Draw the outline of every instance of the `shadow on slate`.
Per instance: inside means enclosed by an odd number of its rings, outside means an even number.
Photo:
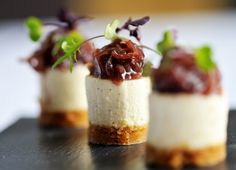
[[[153,167],[146,167],[144,160],[145,150],[145,144],[141,144],[128,146],[115,146],[89,145],[88,143],[86,130],[72,129],[40,129],[38,128],[36,119],[20,119],[20,120],[0,134],[0,170],[69,170],[109,170],[113,169],[122,170],[147,170],[156,169]],[[228,152],[227,161],[224,162],[216,166],[208,168],[202,168],[198,170],[236,170],[236,111],[231,111],[229,120],[228,133],[228,143],[227,148]],[[187,170],[194,170],[197,168],[184,168]],[[160,170],[164,170],[163,168],[159,168]]]

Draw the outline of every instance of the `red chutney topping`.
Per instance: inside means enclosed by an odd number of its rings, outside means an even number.
[[[91,68],[91,75],[102,79],[107,79],[111,80],[116,84],[118,84],[125,80],[139,79],[142,75],[144,63],[144,54],[143,52],[136,44],[129,40],[123,40],[117,39],[112,42],[112,43],[107,45],[100,49],[97,49],[94,53],[94,63]]]
[[[209,71],[204,71],[198,68],[195,58],[194,54],[180,47],[176,47],[167,51],[161,61],[160,67],[158,69],[154,69],[153,72],[154,90],[161,92],[172,93],[197,93],[206,95],[214,93],[220,94],[222,90],[221,85],[221,76],[219,71],[217,67]]]
[[[48,71],[46,70],[51,69],[52,65],[57,61],[57,59],[61,57],[64,53],[62,49],[60,49],[54,54],[53,55],[53,51],[55,47],[55,37],[57,36],[61,36],[66,33],[62,31],[61,32],[57,30],[49,34],[46,38],[42,43],[39,49],[33,53],[31,57],[28,58],[28,61],[31,66],[37,71],[42,73],[43,72]],[[88,43],[85,43],[81,46],[80,53],[77,53],[77,59],[79,62],[84,64],[91,63],[93,59],[92,53],[93,53],[95,49],[92,43],[86,42]],[[69,69],[69,62],[70,61],[66,60],[56,67],[56,69],[65,70]]]

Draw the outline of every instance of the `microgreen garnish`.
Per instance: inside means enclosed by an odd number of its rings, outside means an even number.
[[[144,66],[142,75],[145,77],[147,77],[151,75],[152,67],[153,67],[152,63],[148,61],[148,62],[145,63]]]
[[[53,64],[52,68],[54,68],[63,62],[64,60],[68,59],[70,62],[70,71],[72,71],[74,63],[75,62],[77,61],[76,52],[79,48],[84,39],[80,34],[74,31],[79,23],[78,22],[78,21],[91,19],[85,16],[77,16],[69,11],[67,10],[61,9],[58,14],[57,19],[56,21],[44,22],[43,22],[39,19],[35,17],[30,17],[26,20],[25,24],[28,30],[29,30],[29,35],[32,41],[38,41],[41,37],[43,33],[43,28],[47,26],[51,26],[56,27],[55,30],[50,33],[48,37],[43,44],[45,44],[49,46],[51,50],[51,56],[55,58],[53,60],[61,54],[62,56]]]
[[[79,49],[81,46],[89,41],[99,38],[103,37],[107,39],[112,41],[116,39],[125,39],[117,34],[122,30],[127,30],[130,32],[130,36],[136,37],[135,38],[139,41],[140,41],[139,26],[141,26],[148,22],[151,19],[148,17],[144,17],[142,18],[137,20],[133,20],[130,18],[124,25],[119,28],[118,26],[119,26],[120,21],[116,19],[114,20],[106,26],[105,30],[103,35],[99,35],[88,39],[82,42],[82,41],[73,40],[72,42],[67,42],[72,40],[70,39],[65,39],[62,43],[62,48],[65,54],[60,58],[56,62],[53,66],[53,68],[54,68],[66,59],[70,59],[70,63],[72,63],[74,62],[73,58],[75,58],[74,56],[79,50]],[[61,18],[62,22],[67,16],[62,15]],[[70,70],[72,70],[73,65],[74,64],[70,64]],[[142,46],[142,48],[145,48],[150,49],[145,46]],[[135,28],[132,29],[131,26]],[[151,50],[156,52],[156,51],[151,49]]]
[[[106,26],[105,32],[104,33],[104,37],[109,40],[113,40],[117,38],[118,38],[118,34],[116,33],[116,29],[118,28],[120,21],[116,19],[114,20]]]
[[[144,48],[153,52],[159,55],[162,55],[160,52],[145,45],[138,45],[138,47],[143,48]]]
[[[76,32],[72,32],[68,35],[67,35],[61,45],[61,47],[64,53],[64,55],[62,56],[53,64],[52,69],[53,69],[64,61],[64,60],[68,59],[70,62],[70,70],[72,73],[74,62],[78,61],[77,60],[76,55],[77,54],[77,50],[79,49],[81,45],[84,40],[84,39],[81,35]]]
[[[62,36],[58,37],[52,50],[52,54],[53,56],[57,54],[61,48],[63,41],[64,43],[65,37],[66,36],[60,35]]]
[[[27,18],[25,24],[27,28],[29,31],[29,35],[32,41],[38,41],[41,37],[44,25],[45,26],[53,26],[58,28],[56,29],[61,29],[65,31],[73,31],[76,27],[78,25],[78,21],[90,19],[89,17],[83,16],[77,16],[69,11],[64,9],[61,9],[59,12],[58,17],[58,21],[48,22],[42,22],[39,18],[35,17],[31,17]]]
[[[121,39],[126,39],[122,37],[117,34],[122,30],[128,30],[130,32],[130,36],[134,36],[138,41],[140,41],[139,26],[141,26],[148,22],[150,19],[151,18],[147,16],[140,19],[135,20],[131,21],[133,20],[130,18],[126,21],[124,25],[120,27],[118,27],[120,23],[121,22],[117,19],[113,20],[111,23],[107,24],[106,29],[105,27],[104,35],[99,35],[86,40],[86,41],[82,43],[84,43],[92,40],[95,39],[103,37],[109,40],[113,41],[113,40],[118,38]],[[136,28],[132,29],[129,27],[132,26]]]
[[[195,51],[195,55],[197,66],[201,69],[205,71],[208,71],[214,68],[215,68],[216,65],[212,58],[212,51],[210,47],[206,45],[199,48],[196,48]]]
[[[212,52],[210,47],[206,45],[199,48],[194,49],[194,54],[197,66],[198,66],[198,68],[204,71],[208,71],[216,67],[216,65],[212,58]],[[157,45],[157,50],[161,52],[164,57],[165,55],[165,53],[170,49],[177,47],[175,40],[176,40],[176,30],[166,30],[168,31],[164,32],[163,39]],[[184,48],[183,46],[182,48]]]
[[[159,52],[160,51],[163,54],[169,49],[174,47],[175,46],[176,32],[175,30],[167,30],[166,32],[165,30],[162,41],[161,41],[157,44],[157,48]]]
[[[122,30],[128,30],[130,34],[128,35],[135,37],[139,42],[140,40],[139,26],[141,26],[148,22],[150,19],[151,18],[147,16],[142,18],[141,19],[133,20],[130,18],[126,21],[124,25],[120,27],[118,27],[120,23],[120,21],[116,19],[111,22],[112,23],[107,24],[106,29],[105,27],[104,37],[109,40],[113,40],[117,38],[124,39],[117,34]],[[92,39],[98,38],[103,36],[101,35],[93,38]],[[136,27],[132,29],[130,26]]]
[[[130,18],[126,21],[124,25],[119,28],[116,29],[116,33],[120,32],[122,30],[127,30],[129,31],[129,35],[135,37],[139,42],[141,38],[139,28],[139,26],[141,26],[147,23],[150,19],[150,17],[148,16],[146,16],[140,19],[134,20],[133,20]],[[134,27],[132,30],[131,26]]]
[[[25,24],[28,30],[30,38],[31,38],[31,40],[36,42],[37,41],[41,38],[42,32],[42,25],[43,25],[40,19],[39,19],[35,17],[30,17],[26,20]]]

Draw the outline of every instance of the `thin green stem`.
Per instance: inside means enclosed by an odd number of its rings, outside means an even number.
[[[160,52],[153,49],[147,46],[143,45],[139,45],[138,47],[147,49],[161,56],[162,54]]]
[[[95,39],[104,37],[104,35],[99,35],[94,37],[93,37],[86,40],[82,42],[80,46],[81,46],[86,43],[90,41]]]

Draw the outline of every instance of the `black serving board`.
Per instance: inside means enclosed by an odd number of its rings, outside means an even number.
[[[87,142],[87,130],[63,129],[42,129],[38,128],[36,119],[21,119],[0,134],[0,170],[88,170],[110,170],[114,169],[121,170],[125,169],[130,170],[143,170],[156,169],[153,167],[147,167],[144,160],[145,148],[145,144],[126,146],[112,146],[90,145]],[[201,168],[201,170],[236,170],[236,111],[231,111],[230,114],[228,130],[228,140],[227,151],[228,149],[227,161],[223,162],[216,166],[208,168]],[[194,168],[185,168],[189,170],[194,170]],[[159,170],[164,168],[155,168]]]

